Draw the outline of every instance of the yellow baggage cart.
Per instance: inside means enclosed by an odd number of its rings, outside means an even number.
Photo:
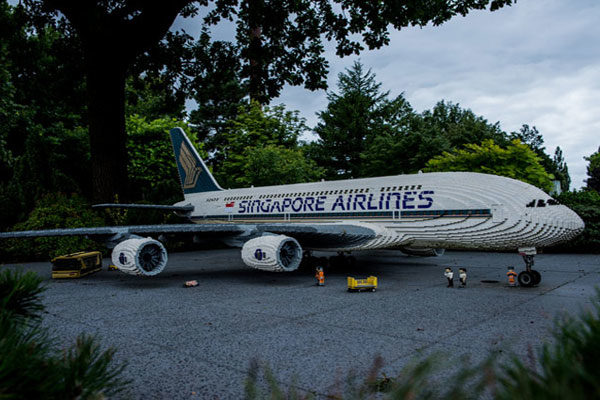
[[[373,276],[369,276],[368,278],[364,279],[356,279],[352,277],[347,277],[348,287],[348,291],[352,292],[365,291],[370,291],[374,292],[378,286],[377,277]]]
[[[79,278],[101,270],[102,266],[102,256],[100,251],[82,252],[84,251],[56,257],[51,261],[53,265],[52,270],[52,278]]]

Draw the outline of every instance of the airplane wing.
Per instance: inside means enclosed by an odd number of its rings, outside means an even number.
[[[145,236],[156,236],[173,234],[206,237],[233,237],[244,234],[244,236],[260,236],[265,233],[283,234],[294,238],[304,246],[321,248],[354,245],[374,238],[376,234],[374,230],[364,226],[349,224],[308,224],[288,223],[266,224],[221,224],[208,223],[204,224],[180,224],[158,225],[112,226],[85,228],[57,229],[8,232],[0,232],[0,239],[7,238],[30,238],[56,236],[84,236],[101,241],[114,242],[132,235]]]

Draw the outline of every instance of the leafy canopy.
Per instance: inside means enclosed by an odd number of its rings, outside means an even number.
[[[517,139],[512,140],[510,144],[504,148],[496,144],[492,140],[488,139],[479,144],[466,144],[463,149],[446,152],[429,160],[424,171],[430,172],[453,171],[468,171],[499,175],[508,177],[526,182],[538,187],[548,192],[552,189],[552,175],[548,174],[540,163],[540,159],[528,146],[522,143]]]
[[[498,123],[491,124],[482,117],[474,114],[471,110],[461,108],[459,104],[441,101],[436,104],[433,109],[417,114],[406,100],[399,96],[389,108],[393,111],[388,115],[394,115],[395,123],[388,126],[391,128],[377,133],[361,154],[363,162],[362,176],[375,176],[414,173],[423,168],[428,160],[441,153],[469,143],[480,143],[486,139],[492,139],[497,143],[503,145],[508,143],[505,133],[500,130]]]
[[[298,112],[286,111],[283,105],[272,107],[262,107],[257,101],[252,101],[246,106],[240,107],[237,117],[229,123],[225,131],[227,142],[222,151],[224,160],[221,166],[215,170],[215,176],[218,182],[224,187],[238,187],[250,185],[257,185],[261,186],[297,182],[306,179],[311,180],[320,177],[319,170],[315,164],[306,160],[302,152],[298,148],[298,137],[307,130],[304,120],[298,116]],[[287,175],[284,171],[290,172],[294,167],[296,171]]]
[[[560,202],[574,211],[581,217],[585,224],[584,231],[579,235],[568,242],[557,246],[557,250],[573,252],[594,253],[600,253],[600,193],[594,190],[585,190],[564,192],[557,198]]]
[[[326,110],[318,114],[320,121],[313,131],[320,137],[311,151],[319,164],[325,167],[328,179],[354,178],[362,176],[363,164],[361,154],[372,141],[374,137],[399,129],[406,124],[405,115],[413,111],[402,96],[394,100],[388,98],[390,92],[381,92],[381,84],[375,80],[375,75],[369,70],[365,71],[361,62],[355,62],[352,67],[347,69],[338,75],[338,92],[328,92],[329,103]]]
[[[129,163],[128,167],[129,179],[135,190],[134,191],[138,196],[137,200],[161,204],[166,204],[181,200],[182,194],[180,183],[169,135],[170,128],[181,127],[186,132],[192,143],[196,144],[196,149],[202,157],[207,157],[201,145],[197,145],[197,138],[194,132],[189,128],[185,122],[171,118],[161,118],[150,120],[138,115],[132,115],[127,118],[126,125],[128,136],[127,148],[129,155]]]
[[[586,180],[587,188],[592,189],[600,193],[600,149],[588,157],[584,157],[589,163],[587,170],[588,179]]]

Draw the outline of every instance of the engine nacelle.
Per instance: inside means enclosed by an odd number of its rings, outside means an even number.
[[[399,250],[408,255],[424,257],[442,256],[446,250],[442,248],[427,248],[407,247],[403,247]]]
[[[243,245],[241,254],[243,262],[250,267],[266,271],[281,272],[287,272],[296,270],[299,266],[302,259],[302,249],[298,242],[293,238],[282,235],[268,235],[249,240]]]
[[[113,250],[111,258],[113,264],[122,272],[133,275],[154,276],[164,270],[168,259],[167,252],[163,245],[158,241],[151,238],[133,238],[120,242]]]

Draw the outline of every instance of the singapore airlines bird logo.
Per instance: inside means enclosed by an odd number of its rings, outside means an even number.
[[[201,167],[196,165],[196,161],[189,148],[182,141],[179,154],[179,161],[185,173],[185,176],[183,186],[184,189],[189,189],[195,187],[200,174],[202,171]]]

